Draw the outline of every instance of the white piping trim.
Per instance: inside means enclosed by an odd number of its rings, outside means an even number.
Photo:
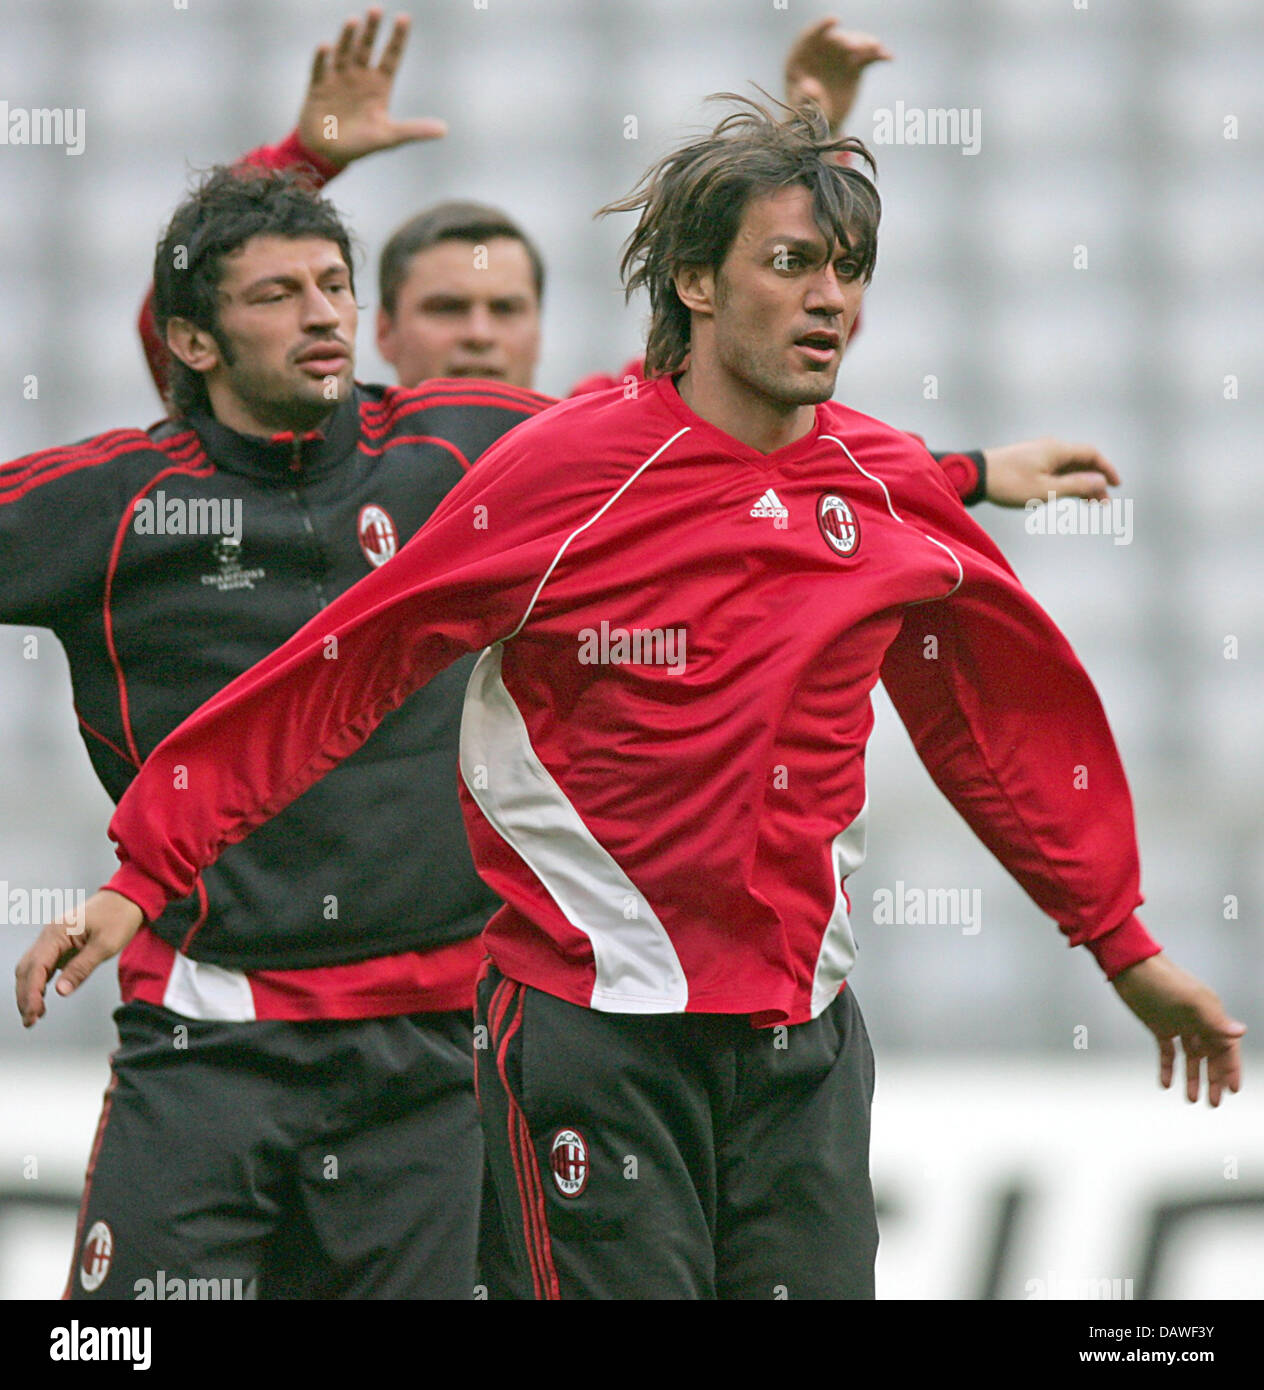
[[[637,468],[635,472],[624,482],[590,518],[567,537],[552,560],[535,591],[522,618],[517,626],[503,641],[509,641],[518,634],[526,623],[545,584],[571,542],[601,516],[637,478],[652,463],[681,436],[692,429],[686,425],[670,438]]]
[[[838,444],[856,469],[881,487],[890,513],[895,520],[901,524],[907,524],[895,511],[886,484],[861,466],[843,441],[837,437],[823,434],[821,438]],[[942,549],[950,556],[957,568],[958,574],[957,582],[944,598],[952,595],[964,583],[964,569],[960,560],[948,546],[923,532],[919,532],[926,540]]]
[[[957,566],[958,574],[957,582],[945,597],[952,596],[964,581],[964,569],[959,559],[949,547],[935,538],[930,536],[923,532],[925,539],[938,546],[947,553]]]

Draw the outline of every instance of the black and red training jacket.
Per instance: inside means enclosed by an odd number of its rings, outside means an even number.
[[[478,456],[507,430],[553,403],[551,397],[489,381],[436,380],[414,389],[359,385],[320,431],[303,436],[242,436],[206,415],[115,431],[0,465],[0,623],[51,628],[68,656],[81,734],[100,781],[116,803],[154,747],[203,702],[282,644],[333,599],[391,557],[411,538]],[[169,946],[200,962],[242,971],[301,970],[411,951],[432,951],[476,936],[499,903],[474,871],[458,802],[457,763],[461,700],[473,657],[457,663],[391,714],[361,750],[256,833],[227,849],[190,897],[169,906],[151,928]],[[255,746],[251,758],[268,759],[267,746]]]

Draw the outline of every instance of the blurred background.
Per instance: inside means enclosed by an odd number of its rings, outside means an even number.
[[[1121,471],[1133,536],[1030,534],[1023,511],[975,511],[1066,634],[1099,686],[1131,779],[1140,833],[1146,922],[1176,960],[1208,981],[1248,1025],[1247,1089],[1214,1113],[1157,1090],[1154,1046],[1083,951],[1072,952],[935,791],[882,692],[870,758],[870,858],[849,884],[861,954],[852,977],[878,1056],[873,1168],[883,1214],[880,1295],[935,1297],[1264,1297],[1264,1114],[1260,1099],[1264,797],[1264,488],[1261,484],[1264,292],[1259,227],[1264,210],[1264,17],[1257,0],[862,0],[834,10],[797,0],[432,0],[408,5],[415,29],[396,87],[395,114],[446,117],[449,137],[356,164],[329,189],[362,243],[361,302],[374,308],[375,254],[396,224],[432,200],[463,195],[505,206],[540,244],[549,265],[539,389],[561,394],[586,373],[615,369],[641,349],[645,304],[624,307],[615,264],[628,221],[591,219],[661,152],[714,120],[701,98],[756,82],[779,95],[783,56],[799,30],[827,13],[885,40],[896,60],[870,68],[847,128],[874,147],[885,210],[877,273],[839,380],[838,398],[947,450],[1050,434],[1095,443]],[[1,4],[0,97],[12,106],[84,108],[84,151],[0,144],[0,456],[7,458],[161,415],[134,330],[156,240],[192,171],[279,139],[292,127],[316,42],[333,39],[349,6],[316,0],[49,0]],[[106,970],[24,1036],[11,1005],[0,1007],[0,1297],[55,1297],[63,1283],[78,1195],[113,1042],[114,971]],[[78,740],[64,658],[51,636],[0,627],[0,879],[10,888],[96,888],[110,872],[109,807]],[[873,923],[874,894],[900,889],[978,891],[979,926]],[[898,107],[979,111],[980,148],[874,143]],[[393,380],[373,349],[371,312],[361,314],[360,379]],[[6,979],[35,928],[0,925]]]

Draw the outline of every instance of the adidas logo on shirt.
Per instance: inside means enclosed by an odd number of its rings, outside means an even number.
[[[750,516],[757,518],[765,518],[784,519],[788,518],[788,510],[781,502],[774,491],[770,488],[761,497],[751,509]]]

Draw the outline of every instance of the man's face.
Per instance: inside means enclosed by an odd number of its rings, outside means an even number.
[[[261,234],[224,259],[218,298],[219,335],[229,349],[207,375],[207,386],[216,416],[236,428],[249,428],[250,421],[266,430],[309,430],[351,393],[357,314],[350,273],[337,244],[320,238],[287,238]]]
[[[861,305],[865,284],[855,277],[858,260],[837,241],[830,247],[813,219],[812,195],[808,187],[793,185],[749,201],[727,257],[708,287],[712,313],[694,319],[695,352],[708,344],[721,373],[733,383],[783,408],[823,402],[831,398],[844,347]]]
[[[411,387],[431,378],[470,376],[497,379],[521,387],[532,387],[539,350],[540,310],[530,258],[523,242],[511,237],[491,237],[484,243],[453,239],[442,241],[413,255],[392,316],[379,308],[378,345],[383,356],[394,366],[401,386]]]

